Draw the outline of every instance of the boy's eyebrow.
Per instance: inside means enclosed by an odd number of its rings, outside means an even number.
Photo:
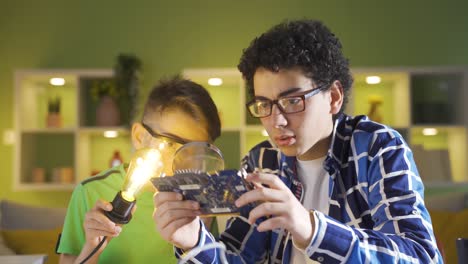
[[[298,87],[295,87],[291,88],[285,91],[281,92],[278,96],[278,98],[286,96],[301,90],[302,89]]]
[[[287,96],[300,90],[302,89],[298,87],[294,87],[292,88],[291,88],[278,94],[277,98],[279,98]],[[269,99],[263,96],[254,96],[254,98],[267,99]]]

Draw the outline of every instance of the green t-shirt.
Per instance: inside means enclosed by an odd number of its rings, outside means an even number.
[[[137,199],[137,208],[131,220],[128,224],[122,226],[122,230],[119,236],[112,239],[100,256],[98,263],[175,263],[176,259],[174,255],[172,245],[162,239],[156,229],[152,216],[154,208],[152,196],[154,194],[150,192],[143,192]],[[103,172],[80,183],[75,189],[73,193],[69,204],[60,242],[58,248],[58,252],[78,256],[85,242],[85,233],[83,227],[85,215],[95,204],[98,199],[103,199],[111,202],[122,187],[125,172],[122,165]]]

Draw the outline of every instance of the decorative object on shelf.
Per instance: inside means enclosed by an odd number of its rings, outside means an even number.
[[[71,167],[57,167],[52,169],[52,181],[53,183],[57,183],[66,184],[73,183],[74,179],[73,168]]]
[[[367,116],[372,120],[376,122],[382,123],[383,119],[379,105],[380,106],[383,102],[383,100],[381,96],[379,95],[371,95],[368,97],[368,101],[370,105],[370,106]]]
[[[96,109],[96,126],[119,126],[121,123],[121,113],[118,104],[117,100],[121,95],[116,86],[115,79],[97,79],[92,82],[91,91],[91,95],[93,99],[98,101]]]
[[[64,183],[69,184],[73,183],[74,179],[73,168],[71,167],[62,167],[60,170],[60,183]]]
[[[136,107],[137,107],[139,92],[139,88],[141,76],[140,72],[142,67],[142,64],[140,59],[134,55],[128,54],[119,54],[117,58],[117,62],[114,68],[114,72],[116,81],[116,85],[118,89],[121,93],[123,100],[120,100],[120,108],[123,114],[123,123],[129,127],[130,127],[136,115],[137,111]]]
[[[102,96],[99,101],[98,105],[96,109],[96,125],[99,126],[117,126],[121,125],[120,110],[116,101],[110,96],[106,95],[107,96]]]
[[[119,165],[123,163],[123,160],[120,154],[120,151],[116,150],[113,155],[111,159],[110,160],[109,165],[111,168]]]
[[[57,96],[56,98],[49,98],[48,103],[48,113],[46,119],[46,123],[47,127],[51,127],[58,128],[62,126],[62,118],[60,114],[60,107],[61,101],[60,97]]]
[[[35,167],[37,168],[33,168],[32,175],[32,182],[35,183],[44,183],[45,181],[45,169],[41,167]]]
[[[96,101],[105,96],[109,96],[115,99],[118,99],[121,95],[121,94],[118,89],[117,89],[115,80],[112,78],[100,78],[98,79],[94,79],[91,84],[91,88],[90,90],[92,99]]]

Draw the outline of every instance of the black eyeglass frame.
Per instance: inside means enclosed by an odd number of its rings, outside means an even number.
[[[305,110],[305,99],[307,99],[315,95],[324,90],[328,89],[329,85],[328,84],[324,84],[317,87],[303,92],[299,94],[284,96],[285,97],[280,97],[274,100],[266,99],[260,99],[260,100],[255,98],[250,101],[246,104],[246,107],[251,116],[255,118],[261,118],[271,116],[272,112],[273,105],[276,105],[281,112],[285,114],[291,114],[301,112]],[[301,99],[303,103],[303,107],[301,110],[290,112],[286,112],[283,108],[278,102],[279,102],[279,100],[287,99],[291,99],[292,98],[299,98]],[[265,101],[270,102],[270,106],[269,113],[266,115],[258,116],[251,112],[250,107],[252,105],[258,101]]]
[[[168,135],[163,135],[156,132],[150,127],[143,122],[141,122],[142,125],[152,137],[156,138],[160,138],[167,141],[172,142],[179,143],[177,144],[183,145],[189,142],[180,138]]]

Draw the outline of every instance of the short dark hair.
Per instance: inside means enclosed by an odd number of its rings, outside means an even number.
[[[184,79],[179,76],[176,76],[169,79],[161,80],[151,91],[145,104],[143,112],[143,120],[153,113],[156,112],[162,112],[167,109],[175,107],[185,112],[195,119],[199,120],[206,119],[207,130],[211,140],[213,141],[220,136],[221,130],[221,124],[217,108],[208,91],[202,86],[190,80]]]
[[[305,76],[315,81],[317,85],[330,84],[336,80],[340,81],[344,90],[344,101],[341,109],[344,109],[353,81],[349,68],[349,61],[344,56],[342,52],[342,46],[338,38],[320,21],[303,19],[305,20],[286,21],[275,26],[251,42],[248,48],[244,49],[238,68],[242,74],[246,82],[247,88],[250,95],[254,95],[253,78],[255,73],[258,68],[262,67],[273,72],[277,72],[283,69],[287,70],[297,68],[301,70]]]

